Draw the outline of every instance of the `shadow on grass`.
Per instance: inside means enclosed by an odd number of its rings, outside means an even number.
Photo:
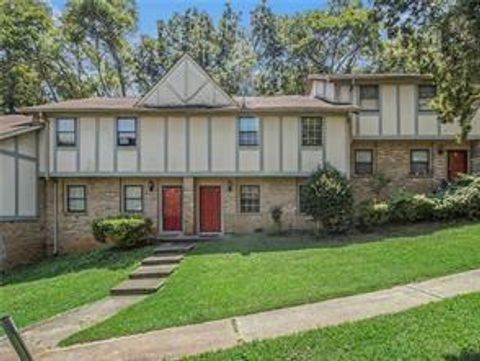
[[[296,250],[344,247],[361,243],[379,242],[404,237],[411,237],[431,235],[439,231],[447,229],[459,229],[462,227],[475,224],[470,222],[455,223],[422,223],[411,225],[389,225],[369,233],[354,232],[343,235],[330,235],[326,234],[318,236],[307,233],[294,232],[289,234],[275,235],[271,235],[263,233],[255,233],[247,235],[226,235],[222,240],[207,241],[194,249],[193,254],[198,255],[203,255],[225,253],[239,253],[246,256],[252,253],[263,252],[292,251]]]
[[[47,258],[35,264],[22,266],[6,272],[3,278],[2,286],[34,281],[40,279],[51,278],[61,276],[70,273],[76,273],[96,269],[106,269],[114,271],[131,267],[151,252],[151,247],[144,247],[136,249],[122,250],[108,247],[104,247],[96,250]]]
[[[475,351],[471,350],[464,350],[458,355],[446,355],[444,359],[447,361],[480,361],[480,352]]]

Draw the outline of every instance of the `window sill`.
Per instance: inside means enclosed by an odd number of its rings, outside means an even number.
[[[433,178],[433,174],[418,175],[410,173],[408,176],[409,178],[416,179],[431,179]]]
[[[135,150],[139,147],[136,145],[118,145],[117,143],[117,147],[118,149],[131,150]]]
[[[375,175],[373,174],[355,174],[355,173],[351,176],[354,178],[365,179],[369,179],[373,177]]]
[[[260,145],[239,145],[239,150],[258,150],[260,147]]]
[[[301,145],[301,149],[312,150],[321,150],[323,148],[323,144],[321,145]]]

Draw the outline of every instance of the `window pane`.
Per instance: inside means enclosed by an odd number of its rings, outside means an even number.
[[[69,200],[68,209],[70,211],[85,211],[85,200],[83,199],[71,199]]]
[[[373,167],[372,163],[356,163],[355,166],[355,173],[359,175],[373,174]]]
[[[411,166],[411,170],[412,174],[417,175],[427,175],[429,172],[428,167],[428,163],[412,163]]]
[[[126,202],[126,211],[138,211],[138,212],[142,211],[142,203],[141,199],[127,199]]]
[[[257,118],[249,117],[240,118],[239,123],[239,145],[247,145],[255,146],[259,144],[259,121]]]
[[[302,146],[322,146],[322,118],[304,117],[306,118],[302,118]]]
[[[141,198],[142,196],[142,188],[138,186],[127,186],[126,189],[126,198]]]
[[[117,127],[118,131],[125,132],[135,132],[135,119],[118,119]]]
[[[360,89],[360,99],[364,100],[367,99],[374,100],[378,100],[379,96],[379,91],[378,86],[374,85],[370,85],[366,86],[361,86]]]
[[[84,198],[85,196],[85,188],[82,186],[71,186],[67,189],[69,189],[69,198]]]
[[[258,213],[260,210],[260,190],[259,186],[241,186],[241,190],[240,209],[242,213]]]
[[[372,162],[372,152],[368,150],[364,151],[356,151],[355,156],[356,154],[356,162],[361,162],[368,163]]]
[[[419,87],[419,98],[424,99],[431,99],[435,97],[436,93],[436,87],[431,85],[422,85],[420,86]]]
[[[245,117],[247,118],[240,118],[240,131],[253,132],[257,132],[259,128],[259,122],[257,118],[249,117]]]
[[[118,145],[136,145],[136,134],[134,133],[119,133],[118,136]]]
[[[301,185],[299,188],[299,210],[302,214],[306,213],[306,209],[307,199],[308,199],[306,191],[307,191],[307,186],[305,185]]]
[[[57,130],[61,132],[74,132],[75,130],[75,123],[74,119],[58,119],[57,124]]]
[[[428,162],[429,160],[429,152],[427,151],[413,151],[412,154],[412,161],[415,162]]]
[[[69,133],[58,133],[58,145],[75,145],[75,133],[67,132]]]

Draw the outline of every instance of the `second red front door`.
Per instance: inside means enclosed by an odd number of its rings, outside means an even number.
[[[167,187],[163,187],[162,193],[163,205],[162,209],[163,219],[163,230],[172,232],[173,231],[182,231],[182,188],[178,186],[169,186]]]
[[[200,189],[200,232],[211,233],[221,232],[221,186],[201,186]]]
[[[467,151],[461,150],[453,150],[448,152],[448,176],[449,180],[454,180],[459,177],[460,174],[466,174],[468,171],[468,155]]]

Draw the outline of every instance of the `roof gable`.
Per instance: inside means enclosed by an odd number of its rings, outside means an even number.
[[[135,106],[154,107],[221,107],[235,105],[235,101],[218,85],[214,81],[188,54],[185,54],[150,91],[137,102]]]

